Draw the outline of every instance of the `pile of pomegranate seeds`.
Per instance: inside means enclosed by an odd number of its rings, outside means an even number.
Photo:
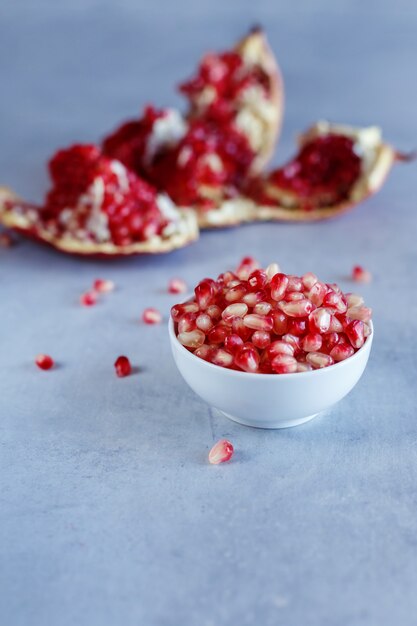
[[[231,442],[225,439],[221,439],[211,449],[208,456],[209,462],[212,464],[219,464],[230,460],[234,452],[234,448]]]
[[[132,370],[131,365],[129,359],[125,356],[119,356],[116,360],[114,364],[115,369],[117,377],[125,377],[130,375]]]
[[[194,300],[172,306],[171,313],[178,341],[197,356],[219,366],[252,373],[280,374],[309,371],[326,367],[350,357],[362,347],[371,331],[369,323],[372,315],[371,309],[365,306],[362,296],[350,293],[344,294],[338,286],[320,281],[315,274],[309,272],[300,277],[282,273],[275,263],[264,269],[252,257],[245,257],[235,272],[228,271],[220,275],[216,280],[205,278],[196,286]]]
[[[35,362],[38,367],[39,368],[43,370],[47,370],[51,369],[54,365],[54,362],[51,356],[43,354],[40,354],[36,357]]]
[[[361,266],[358,265],[353,267],[352,274],[352,279],[356,282],[366,283],[370,283],[372,280],[372,276],[371,272],[365,269]]]

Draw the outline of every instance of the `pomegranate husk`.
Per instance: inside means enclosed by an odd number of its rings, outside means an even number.
[[[379,191],[395,163],[413,158],[413,156],[402,155],[393,147],[382,140],[379,129],[375,127],[365,128],[356,128],[348,126],[318,122],[299,138],[300,147],[310,139],[327,132],[340,133],[361,141],[367,133],[372,133],[375,139],[372,147],[364,148],[364,154],[363,165],[369,160],[358,179],[354,184],[347,198],[330,206],[322,206],[309,209],[297,205],[297,200],[296,196],[278,188],[268,180],[267,176],[257,183],[265,196],[270,199],[271,204],[258,204],[256,208],[256,220],[263,221],[319,221],[338,216],[350,210]],[[275,200],[277,204],[272,204]]]
[[[80,241],[74,238],[64,237],[58,237],[52,234],[39,224],[30,219],[29,215],[25,212],[17,213],[13,210],[12,205],[23,201],[12,190],[6,187],[0,187],[0,224],[21,234],[28,238],[32,239],[52,247],[61,252],[82,257],[97,257],[110,258],[167,253],[186,246],[199,238],[199,231],[195,214],[189,209],[177,209],[185,227],[183,232],[174,234],[169,237],[156,237],[148,241],[138,242],[128,245],[118,246],[109,242],[101,243]]]

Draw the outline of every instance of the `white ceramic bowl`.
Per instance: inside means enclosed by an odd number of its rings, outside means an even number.
[[[299,425],[313,418],[320,413],[328,409],[348,394],[357,383],[364,371],[370,354],[373,337],[373,326],[371,325],[372,332],[363,345],[352,357],[326,368],[306,372],[289,374],[252,374],[241,371],[232,370],[209,363],[198,357],[181,345],[175,334],[173,319],[169,320],[169,333],[173,357],[182,376],[195,393],[232,420],[248,426],[263,428],[284,428]]]

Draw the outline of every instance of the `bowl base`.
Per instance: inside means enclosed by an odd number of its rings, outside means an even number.
[[[276,422],[266,421],[259,420],[253,421],[246,420],[239,417],[233,416],[223,411],[219,410],[224,416],[233,421],[243,425],[255,428],[268,429],[275,429],[288,428],[300,425],[305,423],[311,420],[316,417],[319,413],[314,414],[309,416],[297,419],[291,420],[280,420]]]

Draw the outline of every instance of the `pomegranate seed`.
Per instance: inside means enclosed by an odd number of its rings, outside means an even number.
[[[370,327],[365,321],[364,323],[364,336],[365,338],[369,336],[371,333],[372,332]]]
[[[307,323],[308,325],[307,319],[303,318],[292,318],[288,320],[288,325],[287,332],[300,337],[304,335],[308,332],[307,327]]]
[[[364,332],[364,323],[359,320],[353,320],[346,326],[345,331],[348,338],[353,347],[357,349],[361,348],[364,343],[365,339]]]
[[[336,332],[329,332],[324,335],[323,336],[323,350],[329,352],[331,351],[333,347],[339,343],[340,339],[340,335]]]
[[[204,344],[195,350],[194,355],[204,360],[209,361],[211,360],[211,357],[215,349],[216,348],[207,344]]]
[[[295,346],[290,343],[282,340],[277,340],[270,344],[267,350],[268,357],[271,359],[275,356],[279,354],[286,354],[294,357],[295,350]]]
[[[363,297],[357,294],[353,293],[347,293],[345,295],[348,306],[348,308],[364,305],[364,301]]]
[[[232,332],[235,334],[239,335],[243,340],[243,341],[247,341],[253,332],[246,326],[245,325],[243,321],[243,318],[234,318],[232,324]]]
[[[216,326],[212,328],[208,335],[209,342],[215,344],[219,344],[223,342],[228,334],[229,330],[225,324],[220,321]]]
[[[283,299],[289,283],[288,277],[285,274],[279,273],[274,275],[270,282],[271,298],[276,301],[279,301]]]
[[[370,321],[372,314],[372,309],[364,306],[351,306],[347,311],[347,316],[352,320],[360,320],[364,322]]]
[[[295,292],[293,291],[301,292],[303,289],[303,284],[302,279],[296,276],[290,275],[288,277],[288,284],[287,291],[290,292]]]
[[[206,313],[202,313],[197,316],[196,320],[196,324],[197,328],[198,328],[204,332],[207,333],[213,328],[213,322],[210,316]]]
[[[321,335],[317,333],[313,334],[309,334],[305,335],[301,342],[301,348],[306,352],[318,352],[322,346],[323,341]]]
[[[195,329],[197,325],[196,324],[197,314],[193,313],[186,313],[182,315],[178,322],[178,332],[180,333],[185,332],[189,332]]]
[[[281,311],[275,310],[277,311],[272,311],[273,324],[273,328],[274,332],[278,335],[283,335],[287,333],[288,325],[289,320],[285,314]]]
[[[211,357],[211,362],[216,365],[227,368],[232,366],[234,359],[232,354],[221,348],[217,348],[213,353]]]
[[[317,352],[309,352],[306,357],[307,362],[311,364],[314,369],[320,369],[332,365],[334,362],[333,358],[329,355],[323,353]]]
[[[312,371],[313,369],[313,368],[309,363],[299,362],[298,360],[297,365],[297,372],[303,372]]]
[[[209,462],[212,464],[219,464],[230,460],[234,452],[234,449],[232,443],[225,439],[222,439],[215,444],[211,449],[208,456]]]
[[[35,362],[38,367],[43,370],[47,370],[51,369],[54,365],[54,362],[51,356],[43,354],[40,354],[36,357]]]
[[[271,336],[269,335],[271,334],[266,331],[260,330],[256,330],[253,334],[251,339],[253,344],[258,348],[260,349],[264,349],[269,345],[271,341]]]
[[[171,315],[174,321],[177,322],[179,321],[180,317],[186,313],[197,313],[199,310],[199,305],[195,302],[186,302],[188,303],[180,304],[176,305],[171,308]]]
[[[193,349],[199,348],[205,341],[205,335],[199,328],[189,332],[178,333],[178,339],[181,344],[186,347]]]
[[[329,331],[331,322],[331,315],[326,309],[322,308],[318,308],[309,315],[309,326],[310,332],[315,333],[325,333]]]
[[[15,242],[10,234],[5,232],[1,232],[0,235],[0,248],[9,248],[13,246]]]
[[[130,375],[131,373],[131,365],[129,359],[125,356],[119,356],[116,360],[114,364],[115,369],[116,371],[116,375],[119,377],[125,377]]]
[[[295,354],[299,352],[301,348],[300,347],[300,338],[296,336],[289,333],[286,333],[286,334],[282,336],[282,341],[289,344],[293,347],[294,351]]]
[[[250,292],[246,294],[245,295],[242,299],[242,301],[250,307],[253,307],[258,303],[264,300],[265,299],[265,295],[264,291],[259,291],[261,292]]]
[[[291,302],[295,301],[304,300],[305,296],[302,292],[298,292],[294,291],[296,292],[287,292],[285,295],[284,300],[287,302]]]
[[[347,302],[343,295],[337,293],[333,291],[329,291],[325,296],[323,300],[323,306],[329,308],[333,309],[339,313],[345,313],[347,310]]]
[[[320,307],[322,306],[324,298],[327,292],[327,288],[326,285],[318,281],[313,286],[310,290],[307,295],[308,298],[315,306]]]
[[[272,305],[270,303],[266,302],[258,302],[254,307],[253,311],[255,314],[262,315],[268,315],[272,309]]]
[[[309,273],[304,274],[301,280],[303,284],[304,290],[310,291],[312,288],[318,281],[318,280],[317,276],[313,273],[311,272],[307,272]]]
[[[236,366],[245,371],[249,373],[255,373],[258,369],[260,360],[259,355],[255,348],[245,345],[236,352],[234,358],[234,362]]]
[[[235,303],[229,305],[223,310],[222,315],[223,320],[228,324],[231,325],[234,318],[237,317],[241,317],[245,316],[248,311],[248,306],[243,303]]]
[[[334,332],[338,333],[343,332],[343,324],[335,315],[331,315],[331,319],[329,328],[328,332]]]
[[[156,309],[151,307],[144,309],[142,316],[142,321],[146,324],[151,325],[160,324],[162,321],[162,314]]]
[[[241,278],[234,274],[235,273],[228,271],[230,272],[225,272],[224,274],[220,274],[218,278],[218,282],[227,286],[238,278]]]
[[[273,321],[272,317],[268,316],[253,314],[249,314],[243,317],[243,322],[245,326],[252,329],[257,330],[271,331],[273,327]]]
[[[286,315],[290,317],[304,317],[310,314],[314,310],[314,305],[307,299],[298,300],[296,301],[288,302],[280,301],[279,306]]]
[[[296,359],[292,356],[284,354],[278,354],[273,358],[271,362],[271,366],[273,371],[278,374],[282,374],[293,373],[297,371],[297,363]]]
[[[195,289],[195,293],[196,299],[200,309],[206,309],[209,305],[214,304],[215,291],[214,284],[213,286],[214,281],[210,281],[206,279],[199,283]]]
[[[231,334],[231,335],[226,336],[224,340],[224,345],[227,350],[231,353],[233,354],[244,344],[243,340],[239,335],[235,334]]]
[[[353,347],[344,342],[340,342],[332,348],[330,352],[330,356],[332,357],[335,362],[339,362],[348,358],[353,355],[355,351]]]
[[[238,302],[242,300],[246,293],[246,289],[244,285],[240,284],[234,286],[227,290],[224,296],[226,301],[231,303]]]
[[[367,283],[371,282],[372,278],[372,274],[361,266],[359,265],[353,267],[352,274],[352,279],[357,282],[366,283]]]
[[[261,290],[266,284],[268,280],[267,274],[264,270],[258,269],[251,273],[248,279],[248,283],[251,290],[254,291]]]
[[[99,293],[108,293],[114,291],[115,287],[115,283],[114,282],[110,280],[100,279],[96,279],[93,284],[93,290]]]
[[[252,272],[259,268],[260,266],[259,262],[254,258],[249,256],[243,258],[240,263],[236,271],[237,276],[241,280],[247,280]]]
[[[97,302],[97,296],[95,292],[94,291],[90,291],[81,295],[80,299],[80,303],[84,306],[92,306],[96,304]]]
[[[186,293],[187,289],[187,285],[185,281],[183,279],[179,278],[173,278],[169,281],[168,286],[168,292],[172,294],[175,294]]]
[[[269,280],[270,281],[276,274],[280,272],[280,269],[278,264],[276,263],[271,263],[266,269],[265,271],[267,276]]]
[[[219,306],[215,305],[210,305],[206,310],[206,312],[211,318],[215,320],[220,318],[221,316],[221,312],[222,312]]]
[[[329,290],[339,294],[342,294],[342,291],[340,287],[335,283],[327,283],[326,285],[329,292]]]

